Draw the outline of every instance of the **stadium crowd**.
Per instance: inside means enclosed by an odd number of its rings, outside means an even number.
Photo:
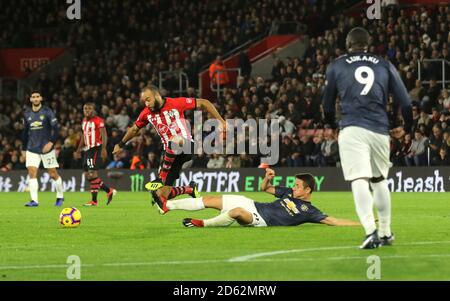
[[[140,88],[148,84],[158,84],[158,71],[181,69],[187,73],[191,85],[186,94],[195,98],[199,71],[204,69],[218,55],[222,55],[247,41],[267,33],[273,21],[293,21],[304,25],[311,35],[310,44],[305,57],[278,59],[272,69],[271,78],[239,77],[237,88],[226,88],[220,101],[215,104],[225,118],[260,119],[279,120],[282,125],[279,166],[339,166],[338,132],[324,123],[320,104],[326,66],[332,60],[345,52],[345,37],[350,27],[361,25],[367,28],[372,35],[370,51],[387,58],[397,67],[413,100],[414,128],[412,133],[399,140],[392,139],[391,158],[396,166],[450,165],[450,95],[437,81],[442,77],[441,70],[432,64],[423,64],[421,77],[431,82],[425,85],[419,81],[418,61],[441,58],[449,60],[450,28],[450,5],[428,8],[400,9],[396,7],[384,8],[382,20],[370,21],[363,15],[359,18],[335,15],[323,1],[299,0],[288,2],[274,0],[254,1],[216,1],[213,6],[207,1],[177,1],[177,5],[171,5],[171,1],[91,1],[82,4],[90,6],[80,25],[67,24],[56,31],[43,29],[44,34],[26,39],[20,33],[34,27],[54,28],[66,7],[48,1],[49,8],[41,19],[31,16],[18,29],[11,25],[2,29],[0,46],[32,47],[55,45],[67,45],[76,49],[76,60],[71,69],[64,69],[53,81],[42,72],[37,87],[46,98],[46,102],[57,114],[60,124],[60,138],[55,145],[61,168],[81,168],[81,161],[72,157],[81,135],[82,104],[88,101],[96,103],[99,114],[105,118],[109,138],[108,147],[109,153],[128,127],[138,116],[142,108],[138,100]],[[24,102],[0,96],[0,168],[4,171],[25,168],[21,152],[21,114]],[[125,153],[109,157],[106,168],[158,168],[162,147],[154,129],[148,128],[140,136],[129,144]],[[194,167],[221,168],[256,167],[261,159],[254,155],[225,156],[199,154],[194,161]],[[22,24],[23,18],[12,12],[8,24]],[[391,100],[387,108],[393,121],[397,119],[397,111]],[[33,15],[28,1],[18,1],[29,15]],[[315,26],[328,23],[328,27]]]

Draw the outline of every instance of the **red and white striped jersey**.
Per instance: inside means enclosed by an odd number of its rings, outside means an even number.
[[[180,136],[180,135],[186,139],[191,140],[191,134],[190,129],[186,125],[186,121],[184,115],[184,111],[188,110],[192,110],[196,108],[196,98],[187,98],[181,97],[179,98],[165,98],[165,103],[159,111],[153,112],[148,107],[144,108],[135,123],[138,128],[141,128],[151,123],[158,133],[164,146],[165,151],[168,148],[170,140],[175,136]]]
[[[88,119],[84,118],[82,122],[82,130],[83,130],[85,150],[87,150],[94,147],[102,145],[102,138],[100,133],[100,129],[105,127],[104,126],[104,121],[101,117],[97,116],[95,116],[90,119]]]

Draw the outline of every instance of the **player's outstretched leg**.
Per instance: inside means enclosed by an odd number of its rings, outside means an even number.
[[[196,198],[200,197],[200,194],[198,190],[197,183],[196,183],[193,181],[191,181],[188,186],[176,187],[171,187],[171,190],[169,196],[168,194],[168,198],[169,200],[174,198],[180,195],[187,194],[191,196],[192,198]]]
[[[161,189],[153,193],[154,201],[158,208],[161,214],[164,214],[171,210],[179,210],[196,211],[201,210],[205,208],[212,208],[220,210],[222,209],[222,196],[210,196],[195,198],[187,198],[176,200],[168,200],[172,187],[166,186]]]
[[[248,225],[252,223],[253,217],[251,213],[243,208],[238,207],[222,213],[215,217],[209,219],[203,220],[193,219],[189,218],[185,218],[182,223],[186,227],[222,227],[229,226],[236,221],[242,225]]]
[[[161,214],[167,213],[170,209],[166,207],[166,202],[169,200],[174,198],[179,195],[185,194],[189,194],[193,198],[199,198],[200,194],[198,190],[196,182],[191,181],[188,186],[178,187],[164,186],[160,188],[155,191],[150,188],[150,184],[154,184],[151,182],[147,183],[146,187],[151,193],[153,201],[152,202],[153,205],[156,204]],[[186,199],[183,199],[183,203],[184,203]]]
[[[49,168],[48,171],[51,178],[55,184],[56,192],[56,199],[55,206],[56,206],[60,207],[63,203],[64,202],[63,191],[63,186],[62,179],[58,173],[57,172],[56,168]]]
[[[369,188],[369,180],[365,178],[361,178],[353,181],[352,184],[352,189],[356,210],[361,223],[365,229],[366,235],[363,242],[360,246],[361,249],[369,249],[378,248],[380,243],[376,227],[375,220],[373,213],[373,198]]]

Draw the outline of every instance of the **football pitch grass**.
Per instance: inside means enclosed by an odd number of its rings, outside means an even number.
[[[99,194],[100,204],[98,208],[86,208],[81,205],[89,199],[89,193],[66,193],[64,207],[77,207],[82,213],[81,227],[70,229],[60,228],[58,217],[62,208],[53,207],[55,193],[40,193],[40,206],[36,208],[26,208],[22,206],[29,198],[27,193],[0,193],[0,280],[67,280],[68,255],[78,255],[81,261],[81,280],[367,280],[367,271],[373,262],[367,263],[368,256],[375,255],[380,257],[381,271],[381,280],[450,280],[450,193],[393,193],[393,228],[396,238],[395,246],[371,250],[361,250],[357,248],[363,237],[362,227],[332,227],[323,225],[307,224],[297,227],[248,228],[235,225],[225,228],[184,228],[180,221],[185,217],[207,218],[216,215],[217,211],[211,209],[197,212],[175,211],[162,216],[151,206],[148,193],[120,192],[110,206],[106,206],[104,193]],[[315,192],[313,196],[313,204],[329,215],[356,220],[351,192]],[[273,201],[273,196],[259,192],[242,194],[259,201]]]

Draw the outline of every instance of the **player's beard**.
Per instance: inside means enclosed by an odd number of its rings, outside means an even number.
[[[155,100],[154,106],[152,110],[154,111],[158,111],[161,107],[161,103],[159,101]]]

